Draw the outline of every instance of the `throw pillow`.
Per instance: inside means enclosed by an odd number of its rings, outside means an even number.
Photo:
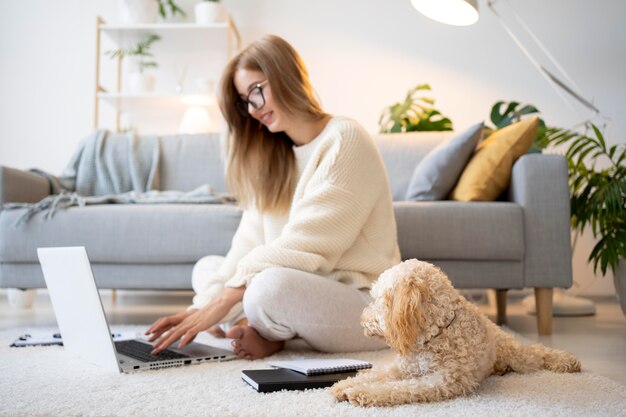
[[[539,117],[529,118],[496,131],[480,144],[461,176],[450,197],[454,200],[465,201],[493,201],[508,187],[510,180],[513,163],[528,151],[535,138],[539,122]]]
[[[483,128],[482,122],[472,126],[463,132],[443,142],[425,156],[416,167],[414,171],[408,187],[405,199],[410,201],[439,200],[445,199],[451,191],[472,154],[481,136]]]

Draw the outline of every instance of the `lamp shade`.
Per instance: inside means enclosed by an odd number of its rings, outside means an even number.
[[[198,106],[193,106],[187,108],[180,123],[178,131],[184,134],[194,134],[207,133],[212,131],[213,125],[211,118],[206,108]]]
[[[478,10],[477,0],[411,0],[413,7],[421,13],[430,18],[438,22],[458,26],[466,26],[476,23],[479,17]]]

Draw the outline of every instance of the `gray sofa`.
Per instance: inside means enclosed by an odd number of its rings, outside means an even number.
[[[414,168],[424,155],[449,134],[377,135],[376,139],[387,168],[394,198],[400,248],[403,259],[418,258],[440,266],[458,288],[487,288],[496,290],[498,305],[498,322],[505,322],[506,294],[507,289],[534,288],[537,301],[539,334],[551,334],[552,288],[557,287],[567,288],[572,284],[569,218],[569,204],[566,161],[562,156],[533,154],[521,157],[514,165],[510,188],[499,201],[466,203],[450,201],[415,202],[403,201]],[[86,245],[99,287],[121,289],[191,289],[190,275],[195,261],[207,254],[225,255],[240,219],[241,211],[233,205],[214,204],[190,205],[181,204],[151,205],[110,204],[68,208],[45,220],[41,212],[20,227],[14,226],[23,209],[0,210],[0,288],[39,288],[46,287],[36,258],[36,247]],[[219,191],[225,191],[219,135],[161,136],[160,177],[161,189],[186,191],[207,183]],[[45,178],[31,172],[0,167],[0,202],[36,202],[49,194],[50,188]]]

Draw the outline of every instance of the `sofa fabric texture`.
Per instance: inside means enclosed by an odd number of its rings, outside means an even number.
[[[499,197],[503,201],[480,202],[437,201],[405,201],[409,184],[418,164],[438,145],[455,135],[450,132],[374,135],[386,168],[393,196],[402,259],[416,258],[434,263],[442,268],[458,288],[486,288],[569,287],[571,283],[571,266],[567,169],[565,157],[553,155],[524,155],[512,165],[510,189]],[[21,215],[22,209],[0,211],[0,287],[43,287],[44,283],[36,256],[36,248],[44,246],[85,246],[92,261],[97,283],[102,288],[191,289],[191,271],[195,262],[205,255],[225,255],[241,218],[241,211],[232,204],[172,204],[118,205],[112,204],[69,208],[58,212],[49,220],[41,212],[17,229],[14,221]],[[204,135],[179,135],[160,137],[159,183],[162,190],[189,191],[203,184],[210,184],[216,191],[225,192],[222,140],[218,134]],[[35,174],[1,166],[0,194],[5,202],[35,202],[49,194],[46,178]]]

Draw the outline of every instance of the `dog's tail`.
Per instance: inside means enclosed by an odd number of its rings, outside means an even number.
[[[511,335],[504,332],[494,324],[496,344],[496,361],[494,365],[494,374],[503,374],[511,371],[523,373],[541,370],[548,370],[561,373],[567,373],[580,372],[581,365],[578,359],[572,354],[568,352],[550,348],[540,344],[525,345],[521,343]]]

